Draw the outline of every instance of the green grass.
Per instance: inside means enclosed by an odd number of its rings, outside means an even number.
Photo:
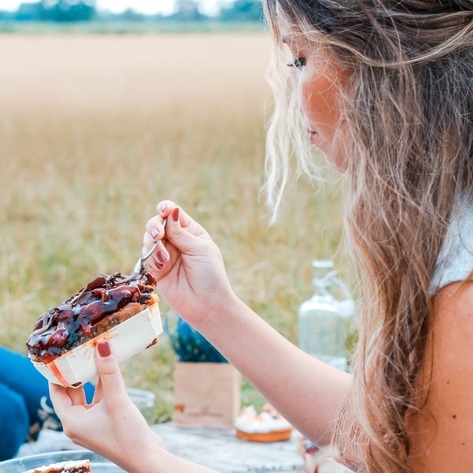
[[[262,22],[255,22],[217,21],[209,19],[200,21],[175,21],[171,20],[149,21],[97,21],[70,23],[62,23],[31,21],[0,21],[0,33],[41,35],[48,34],[109,34],[113,35],[132,34],[170,34],[209,33],[247,33],[262,32],[266,25]]]
[[[0,343],[25,353],[25,342],[36,320],[44,311],[69,297],[100,272],[130,271],[141,251],[143,230],[159,199],[170,198],[179,203],[211,233],[223,252],[230,280],[238,295],[288,338],[297,343],[297,308],[311,294],[311,259],[333,256],[343,278],[350,280],[350,271],[341,249],[341,182],[335,176],[317,193],[304,179],[290,188],[278,224],[269,228],[267,210],[258,195],[263,181],[264,134],[269,112],[270,94],[264,80],[268,40],[264,33],[207,35],[43,36],[5,35],[0,42],[0,58],[4,71],[0,96],[0,153],[2,165],[0,184],[2,189],[1,242]],[[158,345],[128,362],[123,369],[129,386],[151,389],[158,394],[153,422],[169,420],[173,408],[172,373],[174,355],[164,334]],[[263,402],[254,389],[244,382],[243,403]],[[162,303],[163,312],[170,310]]]

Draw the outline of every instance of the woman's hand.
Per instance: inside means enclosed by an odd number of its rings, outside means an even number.
[[[195,325],[207,315],[218,314],[235,297],[227,277],[221,252],[204,228],[197,223],[178,206],[170,201],[162,201],[157,206],[158,214],[148,221],[144,238],[145,250],[149,250],[155,239],[162,239],[162,244],[148,261],[148,266],[153,272],[157,278],[159,291],[176,312],[182,316],[189,322]],[[165,230],[163,223],[167,219]]]
[[[128,471],[146,471],[143,467],[147,465],[151,467],[147,471],[156,471],[152,465],[152,456],[162,449],[163,443],[159,436],[152,431],[138,409],[133,403],[126,392],[125,384],[120,372],[117,360],[111,351],[108,341],[100,341],[97,346],[95,358],[99,376],[99,381],[91,404],[87,404],[83,389],[66,388],[55,384],[50,384],[50,394],[55,410],[61,420],[65,434],[75,443],[100,454]]]

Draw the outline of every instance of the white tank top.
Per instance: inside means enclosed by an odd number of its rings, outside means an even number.
[[[462,196],[458,201],[458,205],[456,205],[437,263],[436,269],[431,286],[433,292],[437,291],[448,284],[466,279],[473,270],[473,201],[472,197]]]

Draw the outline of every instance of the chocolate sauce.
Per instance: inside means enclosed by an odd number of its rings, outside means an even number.
[[[85,338],[94,336],[94,326],[109,315],[116,312],[131,302],[145,304],[153,295],[156,285],[156,281],[153,275],[146,271],[140,273],[134,273],[130,275],[124,275],[117,273],[110,275],[100,275],[75,295],[66,301],[50,309],[41,317],[37,321],[33,331],[26,343],[30,355],[47,363],[62,355],[65,351],[73,348],[81,343]]]

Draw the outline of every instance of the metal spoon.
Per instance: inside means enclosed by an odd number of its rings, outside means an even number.
[[[146,260],[151,256],[157,247],[160,241],[161,240],[157,240],[153,245],[152,247],[147,254],[138,259],[133,269],[133,273],[139,273],[144,268]],[[167,220],[163,220],[163,226],[165,229]]]

